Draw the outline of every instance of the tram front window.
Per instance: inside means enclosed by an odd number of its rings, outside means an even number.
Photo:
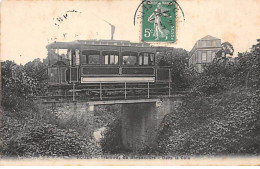
[[[67,49],[51,49],[49,50],[48,51],[49,63],[50,65],[54,64],[58,61],[61,61],[67,65],[71,64],[70,63],[71,57],[71,51]]]
[[[68,57],[69,55],[69,50],[67,49],[56,49],[55,52],[55,54],[59,56],[60,58],[59,57],[60,60],[69,59]]]

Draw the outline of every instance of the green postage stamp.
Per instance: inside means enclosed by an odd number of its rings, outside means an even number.
[[[176,38],[176,1],[172,0],[151,0],[149,1],[143,1],[142,8],[142,41],[147,42],[166,42],[171,43],[175,42]]]

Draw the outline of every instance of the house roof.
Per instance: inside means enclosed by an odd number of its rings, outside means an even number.
[[[208,35],[204,37],[198,40],[197,40],[192,49],[189,53],[190,57],[198,48],[202,48],[203,47],[198,47],[197,44],[199,41],[204,40],[221,40],[221,39],[214,37],[210,35]],[[219,48],[221,46],[215,46]],[[205,48],[204,46],[203,48]]]
[[[210,35],[208,35],[204,37],[199,40],[206,40],[219,39],[219,38],[214,37]]]

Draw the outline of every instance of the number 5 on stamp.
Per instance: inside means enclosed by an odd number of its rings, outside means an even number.
[[[175,42],[176,38],[176,5],[174,0],[152,0],[148,1],[148,0],[143,2],[142,9],[142,41],[149,42]]]

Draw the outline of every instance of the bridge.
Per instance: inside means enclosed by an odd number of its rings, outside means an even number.
[[[121,110],[121,114],[120,114],[122,122],[121,130],[122,142],[125,148],[134,151],[142,149],[148,146],[152,146],[155,142],[154,142],[160,125],[162,121],[166,114],[170,113],[175,111],[176,107],[181,104],[184,94],[176,94],[163,96],[159,96],[147,98],[147,96],[143,98],[128,99],[106,100],[80,100],[46,101],[42,102],[45,106],[49,106],[53,107],[57,106],[64,111],[69,111],[74,113],[80,115],[84,114],[84,118],[88,119],[90,125],[88,129],[89,135],[93,135],[93,131],[90,126],[94,124],[94,113],[96,108],[101,105],[119,105]]]

